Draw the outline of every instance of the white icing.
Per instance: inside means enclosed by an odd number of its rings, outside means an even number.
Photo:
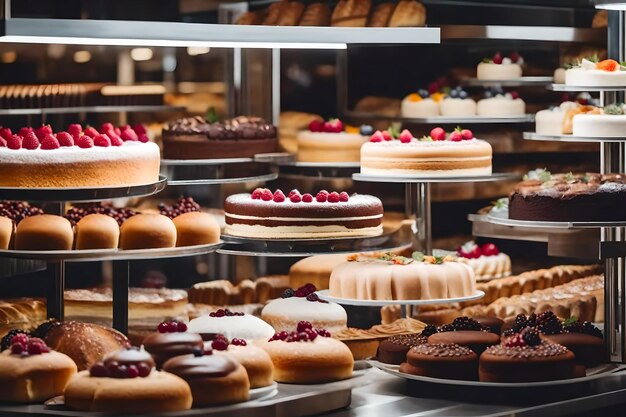
[[[603,137],[626,137],[626,115],[610,115],[588,114],[578,114],[573,117],[573,134],[577,136],[592,137],[602,138]]]
[[[620,66],[618,65],[614,71],[609,71],[597,69],[595,63],[585,59],[583,59],[579,67],[569,69],[565,71],[565,84],[579,86],[626,86],[626,71],[622,71]]]
[[[419,101],[413,101],[408,98],[403,99],[401,105],[401,113],[403,117],[413,117],[417,118],[424,117],[429,117],[438,116],[440,113],[440,104],[431,98],[426,98]]]
[[[322,327],[333,333],[346,327],[347,319],[347,314],[343,307],[335,303],[325,303],[314,301],[308,301],[303,297],[292,297],[273,300],[264,307],[261,313],[261,317],[273,325],[276,331],[289,330],[294,330],[293,325],[300,321],[308,321],[313,323],[317,327]]]
[[[566,111],[559,107],[554,107],[556,108],[542,110],[536,113],[535,120],[536,126],[535,130],[537,134],[552,135],[559,135],[563,134],[563,123]]]
[[[505,64],[483,63],[478,63],[477,70],[477,78],[481,80],[507,80],[519,78],[522,76],[522,67],[516,63]]]
[[[361,167],[361,173],[365,174],[387,176],[414,177],[437,177],[442,178],[446,177],[471,176],[489,175],[493,172],[491,166],[488,167],[480,168],[474,168],[443,170],[429,170],[407,169],[382,169],[365,167]]]
[[[476,115],[477,110],[476,103],[473,99],[469,98],[465,99],[456,98],[452,98],[448,97],[440,102],[440,111],[442,116],[457,116],[459,117],[472,116]]]
[[[264,321],[252,315],[246,314],[243,316],[235,316],[213,317],[207,315],[199,317],[190,321],[188,325],[188,332],[200,333],[223,334],[227,339],[238,338],[247,340],[268,339],[275,333],[274,329]]]
[[[309,218],[299,217],[266,217],[252,216],[242,215],[225,212],[225,216],[230,217],[235,219],[252,220],[267,220],[287,222],[307,221],[308,222],[326,222],[330,219],[328,217],[324,218],[315,218],[307,217]],[[382,218],[384,214],[380,214],[367,216],[339,217],[332,217],[332,221],[349,221],[360,220],[375,219]]]
[[[495,97],[487,98],[479,100],[477,104],[477,114],[480,116],[505,117],[523,115],[525,114],[525,103],[521,98],[511,99],[500,95]]]

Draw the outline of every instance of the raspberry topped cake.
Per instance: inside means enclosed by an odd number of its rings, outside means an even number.
[[[345,192],[330,192],[323,190],[314,195],[308,193],[302,194],[297,190],[293,190],[286,196],[280,189],[273,192],[268,189],[256,188],[252,194],[243,193],[229,196],[225,201],[224,206],[226,225],[224,233],[228,235],[255,238],[313,238],[359,236],[376,236],[382,233],[383,206],[378,198],[368,195],[349,195]]]
[[[375,132],[367,143],[361,147],[361,173],[385,176],[429,177],[450,177],[484,175],[489,175],[492,171],[492,149],[490,144],[485,141],[475,138],[471,130],[458,128],[448,135],[443,128],[438,127],[431,130],[430,135],[415,139],[409,130],[404,129],[396,140],[380,131]]]
[[[599,87],[626,86],[626,67],[622,66],[619,62],[609,59],[597,62],[597,58],[583,59],[565,71],[565,84],[569,85],[589,87]]]
[[[230,339],[236,338],[240,339],[249,340],[261,339],[269,337],[274,333],[274,329],[264,321],[259,318],[252,315],[241,312],[232,311],[228,309],[219,309],[208,314],[196,318],[190,321],[188,325],[188,331],[198,333],[206,340],[212,339],[216,334],[221,334]]]
[[[371,126],[364,125],[359,128],[348,126],[345,127],[341,120],[337,119],[332,119],[326,122],[321,119],[315,119],[309,123],[308,131],[302,131],[298,133],[297,138],[298,151],[297,156],[297,160],[301,162],[359,162],[360,156],[359,152],[361,145],[367,141],[372,132]]]
[[[471,267],[474,271],[477,281],[485,281],[510,275],[511,273],[511,259],[507,254],[500,252],[496,245],[492,243],[486,243],[479,246],[474,241],[470,241],[459,247],[456,254],[459,262],[464,263]]]
[[[477,78],[480,80],[486,80],[490,81],[495,80],[509,80],[519,78],[522,76],[522,65],[525,61],[518,53],[514,52],[504,57],[499,51],[491,58],[485,58],[477,67]]]
[[[117,186],[137,185],[153,183],[159,180],[160,151],[158,146],[150,141],[138,126],[134,129],[129,126],[116,128],[110,123],[104,123],[99,131],[92,127],[83,128],[80,124],[70,125],[67,130],[55,133],[49,124],[35,129],[26,126],[14,135],[9,128],[0,128],[0,186],[32,188],[36,187],[51,188]]]

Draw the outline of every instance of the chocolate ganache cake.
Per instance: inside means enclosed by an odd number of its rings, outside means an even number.
[[[211,159],[245,157],[252,157],[257,154],[276,152],[278,141],[276,127],[268,123],[263,118],[241,116],[223,121],[211,123],[200,116],[196,116],[177,120],[168,124],[163,130],[163,159]]]
[[[544,221],[619,221],[626,220],[626,211],[622,210],[626,200],[626,176],[622,174],[600,174],[596,173],[576,174],[558,174],[552,175],[547,171],[542,171],[537,175],[530,175],[517,185],[509,197],[509,218],[519,220]]]

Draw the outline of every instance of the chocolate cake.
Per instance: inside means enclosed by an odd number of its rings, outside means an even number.
[[[517,185],[509,197],[509,218],[517,220],[569,222],[582,221],[588,222],[595,221],[621,221],[626,220],[626,212],[622,209],[626,200],[626,176],[622,174],[600,174],[596,173],[576,174],[557,174],[553,175],[546,171],[536,178],[527,179]]]
[[[407,362],[400,364],[400,372],[415,375],[437,378],[463,380],[477,380],[477,355],[471,350],[465,347],[454,344],[423,344],[411,348],[407,355]]]
[[[261,118],[242,116],[218,122],[212,123],[199,116],[175,120],[163,129],[163,159],[210,159],[252,157],[257,154],[275,152],[277,148],[277,128]]]
[[[395,335],[381,342],[377,351],[377,358],[379,362],[398,365],[407,360],[407,354],[410,349],[415,346],[427,343],[427,337],[420,334],[410,334],[406,335]]]

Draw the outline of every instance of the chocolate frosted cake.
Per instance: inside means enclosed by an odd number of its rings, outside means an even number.
[[[411,348],[407,355],[407,362],[402,363],[399,370],[404,373],[436,378],[466,380],[475,380],[477,375],[477,356],[473,351],[468,348],[454,344],[423,344]]]
[[[576,174],[558,174],[552,175],[546,170],[537,175],[533,175],[517,185],[509,197],[509,218],[519,220],[572,222],[579,221],[621,221],[626,220],[626,212],[622,209],[626,201],[626,174],[600,174],[596,173]]]
[[[407,354],[410,349],[415,346],[427,343],[428,341],[427,337],[420,334],[409,334],[405,335],[395,335],[380,343],[377,353],[377,359],[381,362],[391,364],[398,365],[406,361]]]
[[[219,122],[212,123],[199,116],[175,120],[163,129],[163,159],[212,159],[246,157],[252,157],[257,154],[275,152],[277,148],[277,128],[261,118],[241,116]]]

